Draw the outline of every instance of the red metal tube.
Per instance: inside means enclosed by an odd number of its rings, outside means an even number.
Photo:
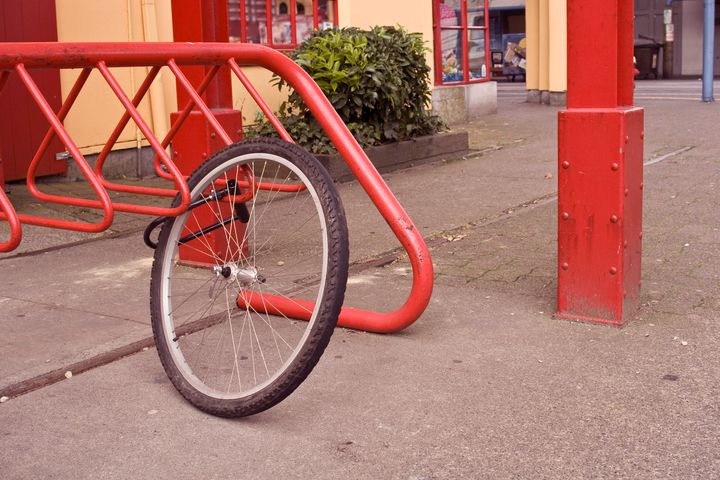
[[[179,83],[190,97],[195,105],[202,113],[211,126],[220,137],[223,143],[227,146],[233,143],[231,138],[215,117],[206,104],[198,94],[174,61],[171,58],[168,62],[168,66],[175,76]]]
[[[244,87],[251,96],[257,105],[276,130],[283,140],[291,143],[295,143],[292,138],[279,120],[274,114],[268,105],[248,78],[238,65],[234,59],[230,59],[228,63],[232,71],[238,78]]]
[[[290,135],[251,82],[242,70],[237,64],[234,59],[230,59],[228,63],[232,72],[236,75],[244,87],[251,96],[257,105],[276,130],[282,139],[291,143],[295,143]],[[305,190],[304,184],[288,185],[276,185],[263,182],[259,182],[259,189],[286,192],[296,192]]]
[[[42,158],[49,147],[56,134],[54,128],[50,126],[43,140],[29,166],[26,181],[30,192],[37,198],[37,196],[33,193],[39,191],[36,185],[35,178],[37,168]],[[92,69],[85,67],[81,72],[56,116],[62,123],[69,112],[91,73]]]
[[[131,118],[130,113],[126,110],[105,144],[96,161],[95,171],[105,188],[112,191],[144,195],[157,196],[174,197],[178,194],[178,190],[173,190],[161,188],[142,187],[129,185],[125,185],[111,182],[104,178],[103,173],[103,168],[107,157]],[[148,74],[133,98],[132,104],[135,108],[139,105],[154,81],[161,68],[155,65]],[[160,165],[159,155],[155,154],[154,160]],[[173,180],[172,175],[166,174],[168,180]],[[167,146],[162,144],[164,151]],[[144,209],[145,207],[139,206]]]
[[[291,34],[291,38],[290,43],[294,45],[298,44],[297,39],[297,5],[296,0],[290,0],[290,14]]]
[[[96,209],[104,209],[103,201],[76,198],[47,194],[40,191],[35,181],[35,173],[39,162],[55,134],[58,124],[52,124],[29,167],[27,182],[28,189],[32,195],[40,200],[52,203]],[[103,231],[108,228],[88,227],[84,222],[75,222],[57,221],[48,219],[47,225],[43,223],[43,218],[21,215],[19,217],[23,223],[30,223],[35,225],[89,232]],[[183,211],[180,206],[172,209],[121,203],[115,203],[111,205],[114,210],[130,213],[142,214],[158,216],[163,215],[177,215]],[[62,122],[74,103],[92,70],[91,68],[84,68],[67,97],[56,117],[58,122]],[[75,146],[76,153],[72,153],[73,149],[67,142],[66,146],[77,160],[79,166],[87,178],[95,177],[99,182],[101,190],[105,191],[101,177],[96,177],[80,152]],[[132,193],[142,193],[147,195],[166,196],[174,197],[178,191],[144,187],[129,187],[125,190],[135,189],[142,190]],[[60,128],[65,136],[69,137],[61,123],[59,123]],[[186,183],[183,177],[181,185]],[[88,171],[92,177],[87,176]],[[27,82],[26,87],[30,88]],[[93,181],[89,180],[92,186]]]
[[[131,118],[131,116],[128,111],[125,111],[96,159],[95,172],[105,183],[103,176],[103,168],[107,157],[121,135]],[[136,108],[142,100],[160,71],[160,67],[153,66],[133,98],[132,103]]]
[[[105,63],[101,61],[97,65],[99,71],[137,125],[150,144],[163,165],[167,167],[172,177],[180,196],[180,202],[179,206],[162,209],[165,213],[160,213],[160,215],[173,216],[179,215],[186,211],[190,204],[190,192],[187,183],[182,175],[175,165],[168,156],[164,148],[159,142],[152,131],[122,89],[122,88],[109,70]],[[138,206],[137,212],[140,213],[151,209],[147,207]]]
[[[4,242],[0,242],[0,252],[9,252],[15,249],[20,244],[22,237],[22,228],[20,220],[15,210],[4,191],[1,185],[0,188],[0,216],[1,219],[8,221],[10,229],[10,235],[8,241]]]
[[[48,221],[47,226],[66,229],[97,233],[107,230],[112,223],[114,216],[113,206],[108,194],[105,190],[81,153],[64,128],[61,122],[54,113],[37,86],[21,62],[14,67],[28,91],[65,146],[76,160],[79,167],[99,199],[98,205],[103,211],[103,219],[98,223],[92,223],[46,219]],[[30,223],[38,219],[37,217],[25,216],[18,216],[23,223]],[[28,188],[34,196],[39,198],[43,195],[29,183]]]
[[[2,43],[0,47],[0,69],[15,68],[22,62],[28,67],[85,68],[102,65],[101,71],[110,67],[133,66],[163,66],[173,61],[172,65],[226,65],[232,58],[240,65],[256,65],[264,67],[280,76],[300,95],[392,230],[408,253],[413,270],[413,282],[410,294],[403,305],[393,312],[382,313],[366,310],[344,308],[340,316],[339,325],[346,327],[384,333],[397,331],[410,325],[422,314],[429,302],[433,284],[433,268],[429,251],[421,235],[382,178],[350,133],[323,93],[307,73],[282,53],[260,45],[210,43],[180,44],[166,43],[88,44],[66,43]],[[44,112],[62,140],[84,161],[53,113],[47,106]],[[164,151],[142,120],[134,118],[159,154]],[[132,115],[140,116],[116,83],[113,89]],[[18,216],[21,222],[57,226],[59,221]],[[102,207],[112,213],[112,207],[104,190],[99,186]],[[91,170],[87,177],[92,184],[97,183],[96,177]],[[177,182],[176,170],[172,162],[167,163]],[[278,305],[283,311],[288,305]],[[35,87],[35,96],[41,96]],[[266,300],[276,300],[268,295]],[[0,218],[9,218],[3,214]]]
[[[162,147],[167,148],[189,116],[195,106],[195,102],[190,98],[185,106],[178,116],[176,120],[172,125],[162,142]],[[209,69],[197,90],[197,94],[201,97],[209,86],[220,69],[220,65],[215,65]],[[155,173],[162,178],[171,180],[171,176],[160,168],[160,164],[156,155],[154,161]]]

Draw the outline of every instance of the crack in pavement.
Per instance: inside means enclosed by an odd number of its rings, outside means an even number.
[[[17,297],[4,295],[1,297],[11,300],[28,303],[35,305],[47,307],[57,310],[71,312],[83,313],[101,316],[106,318],[124,321],[145,326],[150,325],[142,321],[124,317],[82,309],[70,307],[53,303],[47,303],[39,301]]]
[[[30,392],[51,385],[64,379],[64,373],[69,370],[80,373],[100,367],[134,354],[139,353],[154,345],[152,336],[138,341],[72,364],[61,367],[41,375],[5,387],[1,395],[11,399]],[[429,248],[436,248],[462,240],[462,238],[452,238],[465,232],[469,232],[527,213],[538,207],[557,201],[559,195],[556,191],[507,208],[495,214],[472,221],[454,228],[432,233],[425,238]],[[406,255],[403,246],[359,260],[350,265],[350,273],[355,274],[371,268],[377,268],[403,259]],[[98,237],[0,258],[0,261],[36,255],[97,241],[108,240],[129,236],[142,231],[145,227]],[[7,298],[55,308],[64,308],[69,311],[100,315],[136,324],[148,325],[135,320],[76,309],[11,297]],[[644,165],[652,165],[691,150],[694,146],[686,146],[668,154],[645,161]],[[513,260],[485,271],[474,280],[479,279],[490,273],[513,263]],[[528,273],[519,275],[511,282],[499,280],[503,283],[514,283],[533,274],[534,267]],[[654,308],[651,304],[646,304],[643,309],[682,316],[687,313],[663,312]],[[702,303],[692,309],[701,308]]]

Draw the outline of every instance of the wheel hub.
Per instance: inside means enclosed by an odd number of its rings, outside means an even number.
[[[230,263],[225,265],[213,267],[213,271],[218,277],[222,276],[229,283],[234,283],[236,282],[243,286],[248,286],[259,283],[265,283],[266,279],[264,276],[259,273],[255,267],[250,267],[242,268],[235,263]]]

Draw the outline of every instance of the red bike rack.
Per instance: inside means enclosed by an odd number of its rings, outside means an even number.
[[[186,179],[179,171],[165,150],[193,109],[199,110],[224,144],[228,145],[233,142],[201,97],[221,67],[226,66],[235,74],[283,139],[293,141],[243,72],[240,66],[261,66],[282,77],[303,99],[378,210],[407,252],[412,266],[413,280],[411,291],[404,304],[397,310],[387,313],[343,307],[338,322],[339,326],[379,333],[395,332],[409,326],[423,313],[429,302],[433,285],[433,266],[428,248],[420,233],[320,89],[306,72],[282,53],[260,45],[216,43],[0,43],[0,93],[11,72],[17,74],[51,126],[29,167],[27,181],[28,191],[40,201],[103,210],[103,219],[95,224],[18,214],[5,193],[0,188],[0,219],[9,222],[10,238],[0,243],[0,253],[16,249],[22,239],[22,224],[87,232],[102,232],[111,226],[115,211],[157,216],[176,216],[185,212],[191,200]],[[93,171],[64,127],[63,122],[93,70],[97,70],[125,108],[125,112],[100,153]],[[158,175],[173,182],[175,189],[166,189],[121,185],[103,178],[103,164],[130,118],[135,122],[155,152],[155,170]],[[97,200],[50,195],[40,191],[35,181],[37,165],[56,134],[62,141],[97,196]],[[137,109],[160,70],[165,67],[171,71],[190,98],[163,140],[159,141]],[[82,69],[74,85],[58,112],[54,112],[28,72],[34,68]],[[176,207],[164,208],[113,202],[107,191],[117,191],[145,195],[174,197],[179,194],[182,202]],[[132,99],[128,97],[111,72],[113,67],[150,67],[149,73]],[[303,310],[271,296],[256,295],[238,300],[239,304],[249,303],[255,308],[303,319]],[[198,87],[193,87],[179,67],[192,65],[212,66]],[[273,185],[259,183],[258,188],[273,189]]]

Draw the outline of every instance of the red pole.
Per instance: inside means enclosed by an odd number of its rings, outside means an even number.
[[[229,42],[227,0],[172,0],[173,33],[175,42]],[[199,110],[194,109],[190,117],[179,131],[172,145],[173,159],[184,174],[188,175],[193,171],[212,153],[225,146],[210,127]],[[233,141],[241,139],[242,115],[239,110],[233,110],[232,87],[230,73],[228,67],[223,67],[208,87],[204,96],[206,103]],[[193,86],[198,87],[210,67],[182,67],[183,72]],[[191,98],[181,84],[177,81],[177,91],[178,107],[181,111]],[[178,112],[171,116],[173,122],[178,118]]]
[[[242,111],[232,109],[233,103],[230,72],[227,66],[222,66],[208,86],[203,99],[225,134],[216,131],[217,125],[210,125],[202,111],[195,106],[172,141],[173,160],[183,174],[189,175],[213,153],[227,145],[228,141],[235,142],[242,138]],[[229,42],[228,13],[227,0],[172,0],[173,33],[175,42]],[[180,67],[185,79],[178,77],[176,81],[177,89],[178,109],[182,110],[191,99],[187,86],[196,88],[202,83],[204,76],[214,67],[210,66],[200,67]],[[203,249],[194,249],[189,246],[181,248],[180,254],[183,261],[192,262],[196,264],[213,264],[214,260],[209,254],[197,253]],[[221,258],[229,251],[226,238],[219,232],[214,232],[210,237],[212,246]],[[214,214],[208,208],[195,210],[195,215],[202,219],[212,219]],[[171,114],[171,124],[179,120],[182,114],[178,112]],[[237,228],[241,235],[246,227],[238,222]]]
[[[639,303],[642,224],[643,123],[644,109],[633,107],[633,2],[621,0],[568,0],[568,109],[559,113],[558,314],[562,318],[623,325],[633,313]]]

